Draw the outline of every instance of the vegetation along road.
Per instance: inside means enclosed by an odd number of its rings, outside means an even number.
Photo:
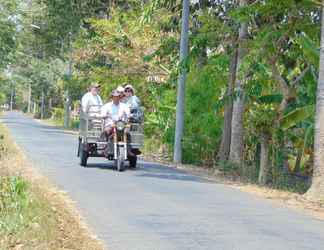
[[[275,206],[267,201],[227,187],[220,184],[211,183],[200,178],[168,167],[153,163],[145,162],[140,162],[138,170],[129,170],[122,173],[112,170],[112,165],[91,159],[87,168],[80,167],[76,155],[77,137],[54,127],[43,125],[17,112],[9,112],[0,120],[9,127],[13,137],[35,164],[41,173],[45,175],[61,189],[67,191],[93,230],[105,243],[108,249],[124,250],[129,249],[135,250],[208,249],[277,249],[294,249],[322,249],[324,242],[324,222],[293,211]]]

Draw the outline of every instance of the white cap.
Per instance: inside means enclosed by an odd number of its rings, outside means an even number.
[[[124,88],[122,86],[118,86],[116,90],[121,93],[125,92],[124,91]]]

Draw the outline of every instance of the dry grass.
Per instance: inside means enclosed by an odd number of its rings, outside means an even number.
[[[28,201],[26,208],[19,211],[19,218],[23,218],[23,223],[18,224],[19,227],[14,230],[0,230],[0,249],[38,249],[42,250],[49,249],[76,249],[95,250],[104,249],[103,244],[91,233],[74,207],[73,203],[65,193],[59,191],[44,177],[39,174],[30,164],[23,153],[13,142],[8,132],[4,126],[0,124],[0,134],[4,134],[4,139],[5,151],[1,153],[0,164],[0,177],[9,176],[19,176],[26,182],[28,187],[26,192]],[[18,214],[9,214],[14,218]],[[0,221],[1,219],[1,210],[0,212]]]

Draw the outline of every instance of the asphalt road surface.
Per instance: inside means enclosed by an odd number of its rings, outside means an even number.
[[[46,176],[62,190],[66,191],[74,201],[92,230],[106,245],[109,250],[237,250],[294,250],[305,249],[324,250],[324,222],[285,208],[277,207],[268,201],[230,188],[220,184],[211,183],[198,177],[154,163],[140,162],[137,170],[128,170],[121,173],[112,169],[112,163],[101,158],[89,160],[89,168],[80,167],[76,156],[77,142],[77,137],[54,127],[43,125],[17,112],[7,113],[0,121],[8,126],[14,138],[42,174]]]

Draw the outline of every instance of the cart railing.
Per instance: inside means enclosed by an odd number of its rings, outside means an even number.
[[[82,137],[95,140],[100,138],[101,135],[105,125],[105,119],[101,117],[101,106],[99,105],[93,105],[89,107],[88,112],[84,112],[82,109],[80,113],[80,118],[79,135]]]
[[[100,110],[101,106],[95,105],[90,107],[88,112],[80,111],[80,119],[79,132],[79,136],[84,138],[87,141],[91,141],[95,142],[99,140],[104,130],[105,126],[106,119],[101,117],[101,113]],[[144,138],[143,123],[139,122],[131,122],[130,125],[130,133],[129,131],[131,141],[130,144],[132,148],[141,148],[144,144]]]
[[[143,123],[130,123],[130,133],[129,131],[131,141],[130,144],[132,148],[139,148],[143,147],[144,143],[144,138]]]

